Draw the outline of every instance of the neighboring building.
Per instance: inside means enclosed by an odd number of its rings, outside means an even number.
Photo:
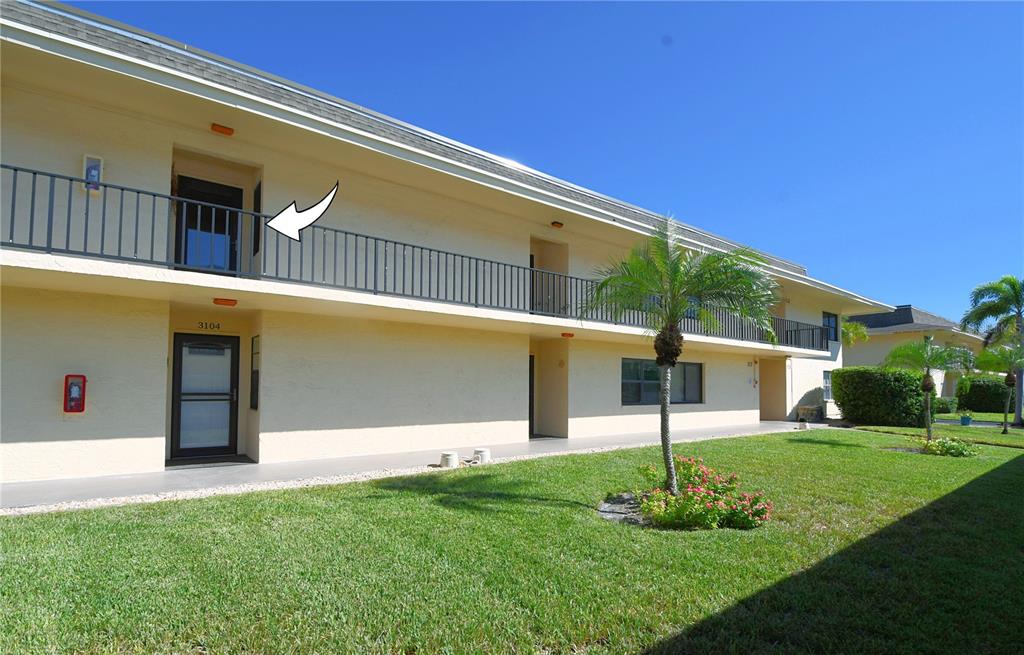
[[[176,457],[239,455],[270,462],[517,442],[539,435],[576,438],[659,429],[651,378],[652,343],[635,321],[580,320],[593,268],[621,255],[651,230],[657,215],[276,77],[71,8],[13,1],[3,7],[0,208],[2,243],[2,398],[0,478],[10,481],[158,471]],[[891,308],[810,277],[799,264],[767,256],[767,268],[780,282],[776,345],[737,319],[723,316],[721,329],[709,335],[689,324],[673,409],[675,427],[728,426],[789,417],[806,398],[821,391],[827,372],[843,364],[836,316]],[[295,242],[266,227],[267,218],[294,201],[302,208],[318,201],[339,180],[341,190],[326,215]],[[680,224],[681,237],[693,248],[732,249],[737,244]]]
[[[983,338],[977,334],[961,330],[957,323],[909,305],[898,305],[894,311],[852,316],[849,320],[865,324],[870,339],[845,348],[844,364],[848,366],[875,366],[881,364],[893,347],[901,343],[923,339],[927,336],[932,336],[937,344],[964,346],[976,353],[982,349]],[[954,397],[960,373],[936,371],[933,375],[938,396]]]

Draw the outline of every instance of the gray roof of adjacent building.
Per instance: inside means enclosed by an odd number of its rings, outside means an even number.
[[[932,313],[907,304],[897,305],[894,311],[851,316],[849,320],[864,324],[869,330],[881,332],[933,331],[951,331],[965,334],[969,336],[979,336],[971,332],[961,330],[959,324]]]
[[[142,30],[60,4],[20,0],[3,4],[3,19],[194,76],[200,79],[275,102],[337,124],[368,133],[460,163],[569,200],[650,228],[664,220],[664,216],[511,162],[505,158],[488,153],[321,92]],[[678,233],[694,242],[714,249],[733,250],[744,245],[676,221]],[[800,264],[759,252],[771,266],[803,276],[807,275],[806,268]]]

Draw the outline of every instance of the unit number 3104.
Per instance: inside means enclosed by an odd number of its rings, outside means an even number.
[[[198,321],[198,329],[213,330],[220,330],[222,325],[218,322]]]

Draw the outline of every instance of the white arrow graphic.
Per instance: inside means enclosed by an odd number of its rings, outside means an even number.
[[[267,226],[296,241],[300,240],[299,231],[315,222],[326,212],[340,187],[337,181],[335,187],[321,200],[313,206],[301,211],[297,210],[295,201],[267,222]]]

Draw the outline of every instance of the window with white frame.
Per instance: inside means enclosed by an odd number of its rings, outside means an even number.
[[[831,371],[823,371],[823,397],[825,401],[829,401],[833,400],[832,395],[832,388]]]
[[[621,400],[623,405],[654,405],[659,404],[660,370],[654,360],[632,359],[623,359],[621,373]],[[670,393],[672,404],[694,404],[703,402],[703,367],[702,363],[680,362],[673,368]]]

